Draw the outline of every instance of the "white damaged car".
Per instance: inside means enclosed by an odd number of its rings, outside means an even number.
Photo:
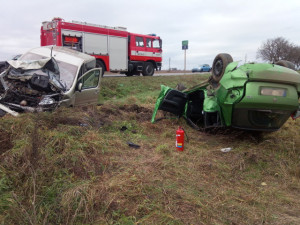
[[[0,74],[0,115],[7,113],[17,116],[19,112],[30,112],[51,111],[60,106],[73,106],[93,104],[97,103],[100,90],[101,72],[101,68],[96,68],[96,62],[95,58],[89,55],[72,50],[64,47],[47,46],[35,48],[22,55],[18,60],[7,61],[9,67]]]

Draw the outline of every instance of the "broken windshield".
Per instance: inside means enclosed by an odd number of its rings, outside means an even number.
[[[58,60],[56,60],[57,63],[59,68],[60,80],[66,86],[66,90],[69,90],[71,87],[77,72],[78,67],[74,65]],[[46,59],[47,57],[32,53],[29,53],[31,52],[25,54],[19,59],[22,60],[35,60]]]

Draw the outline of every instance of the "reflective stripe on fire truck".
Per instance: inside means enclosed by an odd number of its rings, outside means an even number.
[[[131,53],[131,55],[137,56],[141,56],[156,57],[162,57],[162,53],[156,52],[139,51],[132,50]]]

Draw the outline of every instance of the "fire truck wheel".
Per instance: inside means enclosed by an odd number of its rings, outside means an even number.
[[[233,58],[229,54],[225,53],[219,53],[215,58],[213,62],[212,71],[212,78],[215,82],[219,82],[221,79],[224,73],[226,68],[229,63],[233,62]]]
[[[98,68],[102,68],[102,72],[101,76],[103,77],[105,71],[105,67],[102,61],[98,60],[96,62],[96,67]]]
[[[142,72],[143,76],[153,76],[154,72],[154,67],[152,63],[150,62],[146,62]]]

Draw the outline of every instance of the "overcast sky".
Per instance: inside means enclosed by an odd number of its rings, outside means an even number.
[[[73,20],[111,26],[125,26],[129,32],[145,34],[154,33],[163,38],[163,69],[169,69],[169,59],[171,59],[171,67],[183,68],[184,62],[184,51],[180,49],[182,40],[189,40],[189,48],[187,52],[187,68],[190,69],[200,64],[206,63],[211,64],[216,54],[223,52],[231,54],[234,60],[245,61],[245,55],[248,61],[257,61],[256,52],[263,42],[270,38],[283,37],[295,44],[300,45],[300,1],[294,0],[254,0],[250,1],[234,0],[212,0],[208,1],[194,0],[153,0],[149,1],[141,0],[53,0],[49,1],[29,0],[1,0],[0,41],[0,60],[6,60],[16,54],[24,53],[31,48],[40,46],[40,27],[42,22],[52,20],[53,17],[60,17],[67,21]]]

